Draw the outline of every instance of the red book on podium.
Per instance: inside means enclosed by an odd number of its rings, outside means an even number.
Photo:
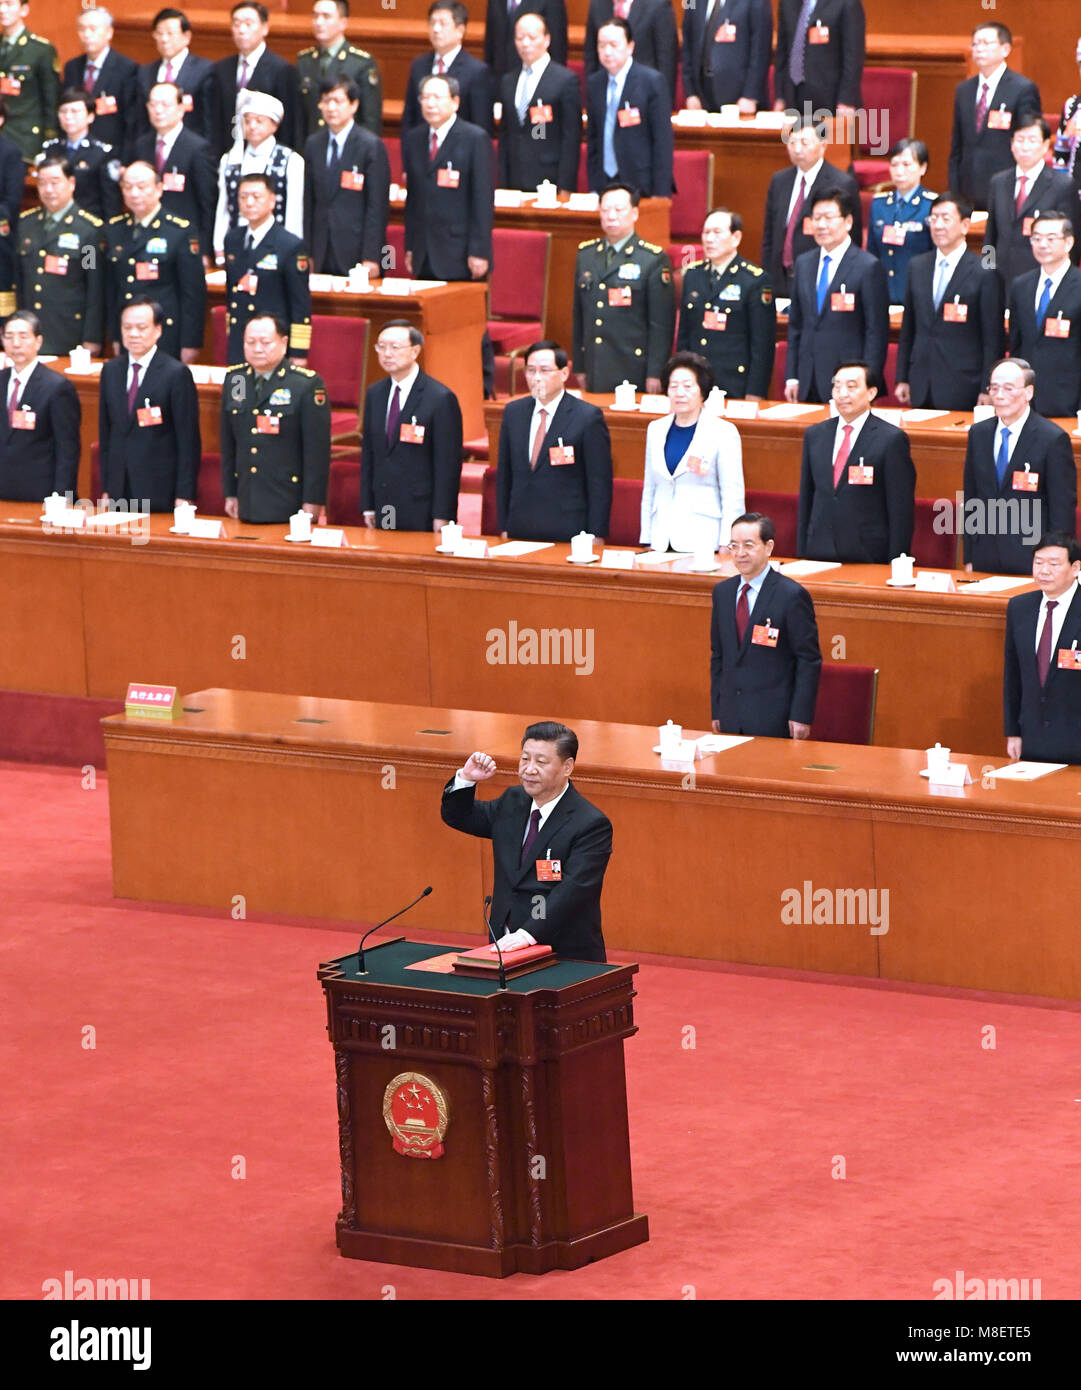
[[[551,946],[536,944],[503,951],[502,956],[506,977],[510,978],[542,968],[555,960]],[[489,944],[458,955],[454,968],[455,973],[480,978],[498,978],[500,957],[490,944]]]

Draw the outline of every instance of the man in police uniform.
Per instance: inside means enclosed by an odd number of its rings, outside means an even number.
[[[76,183],[75,199],[83,209],[102,219],[118,214],[122,206],[118,186],[122,165],[113,147],[90,136],[90,129],[95,119],[93,98],[82,89],[65,89],[60,98],[59,114],[60,136],[46,142],[36,162],[39,168],[44,159],[51,157],[65,158],[73,166]]]
[[[285,523],[299,509],[317,515],[325,504],[329,467],[331,413],[325,385],[316,372],[293,365],[286,358],[289,326],[282,320],[265,316],[248,321],[244,334],[245,365],[233,367],[224,381],[222,400],[220,438],[225,515],[255,524]]]
[[[688,266],[683,275],[677,349],[698,352],[710,362],[717,387],[731,397],[759,400],[768,397],[775,353],[776,309],[771,281],[762,269],[737,254],[742,237],[742,217],[728,208],[715,208],[706,217],[701,238],[707,257]]]
[[[139,295],[150,293],[161,304],[166,318],[160,350],[189,364],[195,360],[203,343],[206,288],[199,239],[194,229],[184,219],[162,212],[162,179],[151,165],[136,160],[125,170],[120,189],[128,212],[110,220],[106,230],[107,279],[107,327],[110,339],[118,344],[120,315],[124,304]]]
[[[575,268],[574,333],[574,372],[585,374],[588,392],[609,392],[626,379],[648,393],[661,393],[660,377],[671,350],[675,323],[675,304],[670,260],[661,247],[638,239],[633,232],[638,219],[638,192],[622,184],[610,184],[600,196],[600,218],[603,236],[580,244]]]
[[[37,188],[42,207],[24,212],[19,223],[17,299],[19,307],[33,310],[39,316],[44,353],[66,355],[78,344],[99,355],[104,341],[105,276],[103,251],[104,239],[102,220],[80,208],[75,202],[76,180],[70,161],[53,155],[38,165]]]
[[[353,80],[359,92],[358,122],[377,136],[382,135],[382,95],[380,74],[374,58],[366,51],[350,43],[345,35],[349,9],[348,0],[317,0],[312,9],[312,23],[316,46],[304,49],[298,54],[295,65],[299,74],[302,110],[303,141],[323,130],[325,123],[319,108],[321,86],[328,79]]]
[[[288,355],[299,365],[305,365],[311,339],[310,260],[304,243],[274,220],[274,190],[266,175],[257,173],[243,176],[239,189],[240,216],[247,222],[227,233],[225,244],[229,333],[227,359],[231,364],[243,358],[244,329],[251,318],[280,317],[289,325]]]
[[[31,162],[41,150],[44,141],[56,134],[58,97],[60,88],[58,56],[54,45],[25,28],[30,6],[18,0],[0,0],[0,94],[6,98],[8,115],[5,129],[8,136],[19,148],[25,161]]]

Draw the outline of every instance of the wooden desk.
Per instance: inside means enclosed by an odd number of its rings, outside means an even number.
[[[937,794],[918,775],[924,752],[757,739],[693,765],[665,767],[650,751],[654,728],[574,720],[581,747],[574,784],[613,820],[615,848],[604,889],[605,938],[610,948],[1069,998],[1081,998],[1081,965],[1073,920],[1060,903],[1081,846],[1081,769],[1070,768],[1032,784],[981,785],[982,772],[1000,760],[965,755],[975,780],[955,798]],[[241,892],[248,910],[378,921],[430,881],[437,891],[413,910],[404,926],[412,934],[438,926],[476,942],[480,903],[491,882],[490,844],[443,827],[438,810],[441,786],[475,747],[490,751],[502,769],[484,798],[511,786],[524,722],[520,716],[201,690],[183,701],[192,712],[169,724],[114,716],[105,720],[115,893],[119,897],[192,903],[228,912]],[[873,890],[860,923],[802,922],[805,884],[830,891],[837,914],[850,911],[836,890]]]
[[[554,546],[529,557],[470,561],[437,555],[430,535],[348,530],[351,549],[317,550],[284,542],[286,528],[225,521],[227,540],[199,541],[169,535],[170,515],[150,517],[144,544],[123,535],[43,533],[33,504],[3,503],[0,514],[0,688],[118,699],[133,678],[198,689],[213,685],[325,697],[383,701],[653,724],[672,718],[690,728],[708,722],[711,591],[722,574],[694,575],[685,561],[624,572],[568,565],[568,546]],[[883,746],[926,747],[937,738],[955,748],[1002,749],[1001,672],[1007,596],[920,593],[886,587],[886,566],[846,566],[810,579],[825,659],[879,667],[876,741]],[[524,630],[557,627],[579,641],[578,658],[538,664],[500,658],[501,633],[518,657]]]

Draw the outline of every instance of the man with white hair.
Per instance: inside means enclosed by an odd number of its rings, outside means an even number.
[[[241,176],[251,173],[265,173],[275,192],[274,219],[297,237],[304,238],[304,165],[302,157],[295,150],[277,142],[277,131],[283,117],[282,103],[276,98],[259,91],[251,91],[240,113],[243,135],[219,162],[217,209],[214,226],[213,243],[215,255],[220,262],[223,258],[226,233],[240,222],[238,195]]]
[[[123,161],[131,159],[137,113],[136,100],[138,65],[131,59],[112,49],[113,17],[107,9],[100,7],[83,9],[77,20],[77,31],[83,54],[68,61],[63,70],[63,89],[83,88],[93,100],[95,139],[112,147]]]

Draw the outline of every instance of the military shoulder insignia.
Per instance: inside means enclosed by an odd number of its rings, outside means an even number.
[[[578,250],[583,250],[600,244],[602,238],[593,238],[580,242],[578,246]]]
[[[925,190],[924,195],[928,200],[933,201],[939,197],[940,195],[936,193],[929,190]]]
[[[101,227],[103,223],[102,219],[83,209],[79,209],[81,215],[86,222],[95,227]]]
[[[113,225],[119,222],[128,221],[128,214],[123,213],[114,216],[109,219],[109,226]]]
[[[369,52],[357,46],[350,45],[350,52],[355,55],[366,59],[370,59],[371,55]]]
[[[305,58],[317,55],[316,54],[316,48],[313,46],[301,50],[298,54],[298,58]]]
[[[749,262],[744,261],[743,264],[751,274],[757,277],[764,274],[764,269]]]
[[[227,368],[227,371],[232,372],[242,372],[251,370],[246,362],[242,362],[237,364],[232,365]]]
[[[327,394],[325,390],[321,389],[316,389],[313,394],[314,403],[320,407],[324,406],[327,402]]]
[[[32,208],[20,213],[20,221],[30,217],[43,217],[43,210],[40,208]]]
[[[704,258],[691,262],[686,268],[687,270],[701,268],[706,268],[709,264],[708,259]]]
[[[312,369],[294,364],[290,362],[289,364],[296,373],[309,378],[315,378],[319,374]]]
[[[167,212],[164,216],[164,220],[183,229],[187,229],[190,225],[189,219],[182,218]]]
[[[638,245],[653,253],[662,253],[663,249],[661,246],[639,239]]]

